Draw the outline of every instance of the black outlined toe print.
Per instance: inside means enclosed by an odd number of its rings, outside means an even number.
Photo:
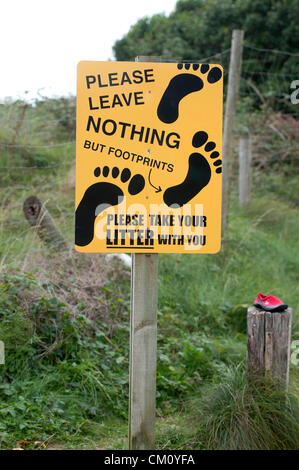
[[[157,111],[158,118],[165,123],[173,123],[179,118],[179,105],[182,99],[191,93],[198,92],[205,86],[218,82],[222,76],[222,69],[216,66],[210,68],[209,64],[202,64],[200,70],[201,76],[190,73],[180,73],[171,79],[159,103]],[[177,65],[178,70],[182,70],[184,69],[188,71],[192,69],[195,71],[199,69],[199,64],[183,64],[181,63]],[[206,76],[206,85],[202,78]]]
[[[196,152],[192,153],[189,157],[188,164],[188,170],[185,179],[178,185],[168,188],[163,195],[164,202],[169,206],[174,207],[180,207],[187,203],[197,195],[209,182],[211,178],[213,167],[216,167],[215,172],[219,174],[222,170],[221,168],[222,160],[218,158],[220,153],[215,150],[216,144],[208,139],[208,134],[204,131],[199,131],[193,135],[192,143],[193,147],[197,148],[204,147],[200,150],[206,155]],[[209,158],[213,160],[213,164],[209,160]]]
[[[86,191],[82,199],[77,208],[75,216],[75,223],[76,227],[75,240],[76,245],[81,246],[86,246],[93,240],[94,234],[94,224],[96,217],[108,207],[117,205],[121,203],[124,197],[123,189],[113,182],[105,181],[101,181],[91,185]],[[101,169],[100,167],[95,168],[94,175],[97,178],[109,178],[109,175],[114,180],[120,177],[120,183],[128,184],[128,193],[131,195],[137,195],[144,189],[145,183],[144,177],[139,174],[132,176],[130,171],[127,167],[120,172],[118,167],[113,167],[111,172],[109,166],[105,166]]]

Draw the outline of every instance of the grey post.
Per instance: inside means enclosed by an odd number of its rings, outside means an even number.
[[[233,149],[233,136],[234,124],[240,80],[242,57],[244,31],[240,30],[234,30],[232,36],[232,37],[229,72],[226,104],[224,122],[223,145],[223,168],[222,191],[222,237],[224,237],[227,229],[227,225],[229,206],[230,183],[232,167]]]
[[[247,365],[249,373],[262,373],[275,379],[283,390],[287,391],[289,378],[290,351],[291,335],[292,309],[289,308],[281,312],[266,312],[253,306],[248,308],[247,323]]]
[[[241,206],[245,206],[249,201],[250,194],[251,176],[251,165],[252,155],[251,142],[251,138],[250,134],[247,136],[242,136],[239,141],[239,201]]]
[[[54,251],[66,251],[69,247],[62,235],[56,226],[51,216],[45,207],[39,199],[35,196],[30,196],[24,201],[23,208],[24,214],[29,223],[36,231],[39,236],[42,240],[48,247],[50,249]]]
[[[155,443],[156,386],[157,329],[158,271],[158,254],[138,254],[133,255],[132,275],[131,328],[130,357],[130,407],[129,430],[129,448],[133,450],[149,450],[154,449]]]
[[[156,385],[157,328],[158,279],[158,254],[133,254],[131,292],[131,314],[130,337],[130,387],[129,410],[129,448],[133,450],[150,450],[155,448]],[[158,57],[139,57],[134,60],[138,62],[160,62]]]

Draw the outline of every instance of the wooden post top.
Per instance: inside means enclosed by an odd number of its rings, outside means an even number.
[[[253,306],[248,307],[248,313],[251,314],[257,314],[255,315],[264,314],[269,314],[286,315],[292,315],[292,308],[290,307],[282,311],[277,311],[271,312],[255,307],[257,306],[251,305]]]

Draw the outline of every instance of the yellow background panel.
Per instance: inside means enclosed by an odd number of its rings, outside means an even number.
[[[178,69],[178,63],[90,62],[78,63],[76,162],[76,249],[81,252],[152,252],[215,253],[220,250],[221,218],[221,179],[220,166],[213,166],[222,157],[222,99],[223,77],[214,81],[209,79],[210,70],[222,71],[221,66],[210,64],[207,73],[200,66],[194,70],[192,65]],[[189,194],[191,187],[197,188],[197,176],[201,181],[200,168],[189,172],[189,157],[194,153],[200,154],[205,167],[210,168],[210,178],[205,186],[184,202],[181,194]],[[200,130],[208,135],[207,141],[198,148],[193,146],[193,138]],[[107,208],[111,192],[113,199],[118,192],[124,196],[120,203]],[[165,122],[156,112],[162,99],[164,112],[173,122]],[[180,207],[170,208],[165,202],[169,193]],[[137,190],[134,183],[144,180],[144,188],[135,194]],[[193,85],[203,84],[201,89],[187,93]],[[215,148],[211,150],[205,148],[206,142],[215,142]],[[167,190],[183,183],[189,173],[188,182],[178,189]],[[130,169],[130,176],[128,180],[122,176],[125,169]],[[143,135],[132,133],[133,126]],[[151,141],[153,131],[158,137]],[[194,156],[192,161],[199,162],[199,157]],[[135,81],[142,83],[133,83],[135,70]],[[178,118],[174,117],[178,108]]]

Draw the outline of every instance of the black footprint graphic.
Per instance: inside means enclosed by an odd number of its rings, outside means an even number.
[[[164,202],[169,206],[176,207],[180,207],[189,202],[193,198],[209,183],[211,176],[211,166],[207,159],[202,154],[194,152],[189,157],[189,166],[187,174],[184,180],[181,184],[168,188],[163,195]],[[219,151],[214,151],[216,145],[213,141],[208,141],[208,134],[203,131],[198,131],[193,137],[192,143],[193,147],[198,148],[205,145],[204,150],[206,152],[213,152],[208,156],[213,159],[216,159],[213,164],[216,168],[216,173],[221,173],[222,169],[220,165],[222,164],[222,160],[217,158],[219,157]]]
[[[171,79],[160,101],[157,111],[158,118],[165,123],[172,123],[177,120],[179,113],[179,104],[182,99],[189,94],[201,90],[204,86],[204,82],[199,76],[188,73],[182,73]],[[203,75],[209,71],[207,78],[208,83],[213,84],[220,80],[222,76],[222,70],[218,67],[210,68],[209,64],[202,64],[200,70]],[[184,66],[187,71],[190,69],[191,64],[184,64],[180,63],[177,66],[180,71]],[[199,69],[199,64],[192,64],[193,71]]]
[[[79,246],[86,246],[93,240],[94,234],[94,222],[96,217],[108,207],[120,204],[123,200],[124,194],[120,187],[110,182],[99,182],[92,185],[86,190],[84,195],[76,210],[75,217],[75,243]],[[141,192],[146,184],[143,176],[139,174],[134,175],[131,179],[131,172],[127,167],[121,171],[120,179],[123,184],[130,180],[128,187],[128,191],[130,195],[135,195]],[[109,176],[110,170],[108,166],[104,166],[102,170],[102,176],[105,178]],[[119,168],[113,167],[111,174],[114,179],[118,177],[120,172]],[[95,177],[100,177],[101,173],[100,167],[96,167],[94,171]]]

